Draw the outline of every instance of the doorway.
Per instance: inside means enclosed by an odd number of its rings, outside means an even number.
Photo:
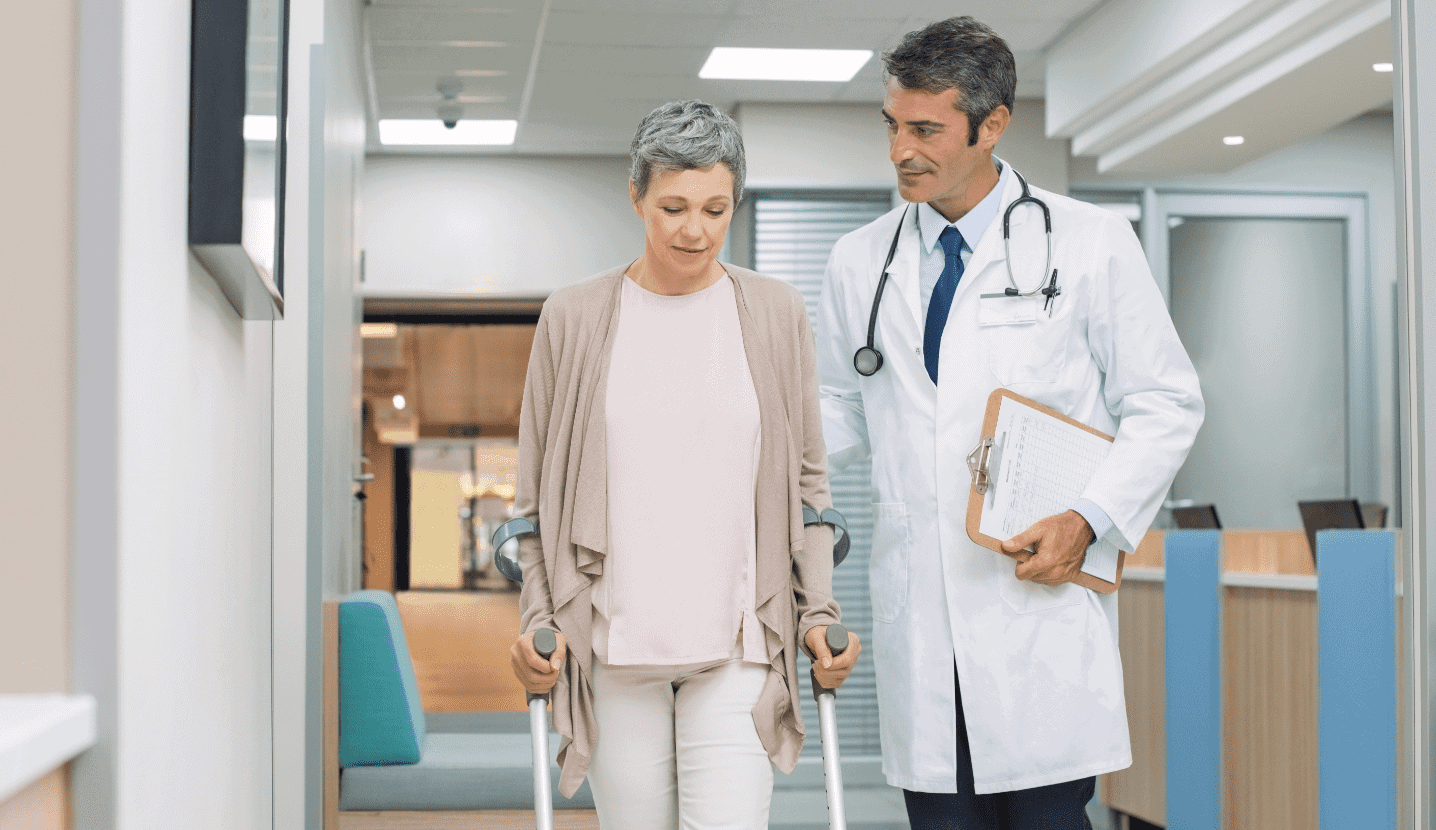
[[[540,305],[538,301],[406,300],[367,298],[363,336],[364,455],[370,475],[365,502],[364,587],[394,592],[403,622],[424,710],[431,713],[523,711],[525,694],[509,668],[508,649],[519,630],[518,585],[502,576],[494,565],[489,536],[512,512],[517,480],[518,422],[524,382]]]

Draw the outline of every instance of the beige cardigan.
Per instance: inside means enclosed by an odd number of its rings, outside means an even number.
[[[552,696],[555,728],[563,737],[561,792],[570,798],[585,778],[598,737],[591,682],[592,586],[602,572],[608,539],[605,392],[624,268],[617,268],[552,294],[542,309],[530,358],[521,413],[519,475],[515,514],[539,523],[540,535],[521,537],[519,556],[524,578],[521,596],[522,630],[550,626],[567,636],[569,654]],[[821,511],[831,505],[818,399],[813,337],[801,295],[786,284],[725,263],[735,285],[743,342],[759,404],[761,435],[756,485],[757,571],[757,615],[762,627],[771,670],[752,715],[760,738],[774,764],[791,773],[805,736],[798,701],[797,649],[810,627],[839,622],[839,609],[831,594],[832,529],[824,525],[803,526],[803,504]]]

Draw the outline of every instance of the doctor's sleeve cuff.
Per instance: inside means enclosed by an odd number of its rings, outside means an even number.
[[[1102,539],[1114,527],[1114,523],[1103,509],[1093,502],[1087,499],[1081,499],[1071,508],[1085,519],[1094,533],[1094,541]]]

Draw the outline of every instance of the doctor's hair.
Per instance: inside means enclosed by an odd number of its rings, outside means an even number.
[[[908,33],[897,47],[882,56],[888,77],[895,78],[903,88],[936,94],[957,88],[956,108],[967,115],[969,126],[969,147],[977,142],[980,124],[1000,105],[1005,105],[1011,113],[1014,106],[1016,82],[1015,60],[1006,42],[991,28],[969,16],[961,16],[933,23],[923,29]]]
[[[724,164],[732,175],[734,207],[741,201],[746,175],[746,166],[743,142],[737,125],[730,116],[709,104],[695,99],[667,103],[653,110],[639,125],[630,147],[630,177],[640,200],[646,195],[655,170],[664,171],[706,170],[720,163]]]

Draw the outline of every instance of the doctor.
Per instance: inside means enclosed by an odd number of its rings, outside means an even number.
[[[839,240],[827,266],[818,332],[822,406],[829,457],[834,469],[871,455],[875,526],[870,572],[884,774],[904,791],[912,829],[1019,830],[1089,828],[1083,807],[1093,794],[1095,775],[1128,767],[1131,760],[1117,633],[1117,600],[1072,584],[1089,544],[1101,537],[1129,551],[1141,540],[1189,449],[1205,412],[1197,380],[1129,223],[1113,213],[1037,188],[992,154],[1011,117],[1016,79],[1012,53],[996,32],[963,16],[911,33],[885,57],[887,80],[883,111],[904,206]],[[1037,554],[1024,565],[971,542],[964,531],[969,479],[964,457],[976,445],[989,392],[1004,386],[1116,437],[1111,453],[1073,509],[1040,521],[1005,544],[1012,551],[1033,544]],[[1010,213],[1010,254],[1003,243],[1004,213],[1027,190],[1051,210],[1050,266],[1042,207],[1029,201]],[[1057,294],[1043,295],[1055,268]],[[889,277],[874,307],[883,272]]]

